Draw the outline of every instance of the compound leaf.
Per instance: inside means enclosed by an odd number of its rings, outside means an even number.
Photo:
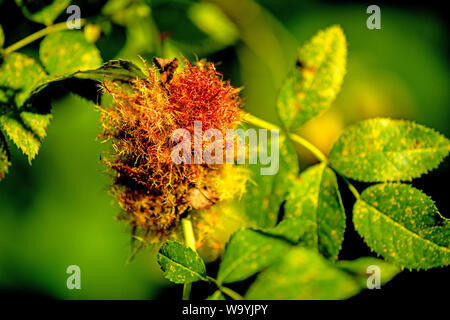
[[[206,280],[206,268],[204,262],[196,252],[190,248],[189,248],[178,242],[169,240],[164,243],[158,251],[157,258],[166,278],[175,283],[189,283],[201,280]]]
[[[278,261],[259,274],[257,278],[247,291],[245,298],[252,300],[294,300],[309,299],[313,300],[326,299],[343,299],[348,298],[358,293],[360,289],[358,282],[351,276],[347,273],[341,270],[318,253],[309,249],[297,247],[293,248]]]
[[[346,62],[347,46],[345,37],[342,29],[338,26],[332,26],[327,29],[321,31],[304,45],[299,51],[298,64],[296,68],[290,74],[281,88],[277,104],[281,118],[287,127],[291,129],[298,128],[311,119],[328,109],[336,97],[340,89],[346,69]]]
[[[303,226],[307,226],[306,230],[300,240],[304,244],[309,247],[317,250],[324,256],[333,260],[337,258],[343,240],[345,227],[345,214],[337,184],[337,178],[333,171],[326,166],[326,164],[322,163],[311,167],[304,171],[291,187],[285,206],[285,218],[293,218],[303,221]]]
[[[364,190],[360,198],[356,201],[353,211],[353,219],[355,228],[364,239],[370,248],[387,260],[400,266],[412,269],[427,269],[440,266],[447,266],[450,262],[450,221],[441,216],[432,199],[418,189],[406,184],[395,184],[389,183],[375,185]]]
[[[101,66],[102,60],[99,51],[94,44],[88,42],[81,31],[64,31],[55,33],[49,35],[43,39],[40,45],[39,55],[41,60],[47,71],[51,74],[63,75],[79,71],[83,71],[97,68]]]
[[[407,180],[418,177],[437,167],[442,160],[447,156],[450,150],[450,141],[442,135],[433,130],[410,121],[396,120],[381,118],[376,118],[363,121],[347,128],[334,144],[330,153],[330,165],[346,177],[367,182],[373,182]]]
[[[262,270],[274,262],[289,249],[289,244],[283,240],[277,239],[254,230],[247,229],[239,231],[233,235],[226,247],[218,273],[217,280],[222,283],[228,283],[243,280]]]

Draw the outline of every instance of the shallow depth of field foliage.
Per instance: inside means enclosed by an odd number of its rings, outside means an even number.
[[[294,4],[290,1],[277,2],[242,0],[181,1],[143,0],[76,1],[56,0],[39,5],[28,1],[0,1],[0,252],[0,288],[6,291],[40,294],[60,298],[131,298],[140,299],[157,298],[165,287],[178,298],[196,297],[214,299],[347,299],[367,289],[367,266],[379,265],[382,286],[400,273],[446,267],[450,264],[450,225],[445,206],[437,205],[421,179],[431,172],[434,184],[442,183],[449,168],[444,160],[450,151],[448,119],[448,66],[440,44],[443,28],[432,14],[383,8],[383,29],[370,31],[365,27],[365,5]],[[272,176],[260,176],[261,165],[245,165],[250,175],[244,194],[209,208],[219,220],[205,239],[195,241],[205,223],[196,221],[197,210],[187,210],[174,231],[178,236],[161,237],[162,242],[149,243],[149,234],[113,220],[122,209],[108,193],[111,173],[100,163],[108,145],[96,138],[101,130],[98,110],[112,102],[110,84],[135,91],[134,79],[147,77],[159,68],[151,63],[153,58],[178,59],[180,74],[190,63],[212,61],[223,78],[242,90],[244,127],[280,129],[279,173]],[[65,269],[72,264],[81,266],[83,290],[67,290]],[[81,7],[81,29],[66,30],[67,8],[72,3]],[[360,246],[365,254],[357,256],[345,253],[349,232],[358,233],[347,247]],[[406,25],[413,29],[418,15],[422,13],[420,32],[403,33]],[[41,36],[26,38],[42,29]],[[7,16],[17,17],[18,21],[5,20]]]

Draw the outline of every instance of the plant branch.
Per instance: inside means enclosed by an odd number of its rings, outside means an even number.
[[[66,22],[62,22],[52,25],[51,25],[30,35],[19,41],[4,49],[3,53],[1,54],[5,55],[18,50],[27,45],[47,35],[55,32],[62,31],[68,29],[67,27],[67,23]],[[80,25],[83,26],[85,22],[85,20],[84,19],[80,19]]]
[[[185,242],[186,246],[190,248],[195,251],[196,251],[195,239],[191,220],[187,217],[181,220],[182,228],[185,240]],[[190,294],[192,286],[192,283],[185,283],[183,286],[183,290],[182,299],[185,300],[189,300],[190,298]]]
[[[316,158],[322,162],[326,162],[327,158],[325,154],[307,140],[296,134],[287,132],[287,133],[291,140],[296,142],[301,145],[312,153],[313,153]],[[246,112],[244,119],[248,122],[256,126],[263,128],[270,129],[268,130],[276,129],[280,130],[280,127],[254,116]]]

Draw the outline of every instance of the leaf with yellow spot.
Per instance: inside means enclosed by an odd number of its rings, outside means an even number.
[[[322,31],[321,31],[303,46],[299,50],[298,62],[296,67],[287,78],[280,91],[277,103],[280,116],[287,128],[292,129],[296,129],[300,127],[309,120],[317,116],[324,111],[329,108],[340,90],[346,70],[346,64],[347,46],[345,36],[342,30],[339,26],[332,26]]]
[[[0,66],[0,88],[2,88],[3,93],[1,99],[3,102],[10,101],[14,101],[17,106],[21,107],[30,96],[33,89],[34,85],[46,77],[46,73],[45,72],[36,60],[23,54],[14,52],[6,56]]]
[[[12,115],[3,114],[5,115],[0,116],[0,127],[3,131],[17,146],[25,155],[27,155],[30,163],[34,159],[38,152],[41,144],[41,140],[46,137],[46,130],[52,117],[52,114],[41,114],[25,111],[20,113],[18,117]]]
[[[38,1],[15,0],[16,4],[20,7],[24,15],[29,19],[35,22],[41,23],[47,25],[52,24],[57,17],[69,6],[71,0],[60,0]]]
[[[306,299],[313,300],[327,300],[346,299],[356,294],[360,291],[360,287],[356,279],[340,269],[317,252],[306,248],[295,247],[285,254],[275,263],[259,274],[255,281],[249,288],[245,296],[246,299],[253,300],[302,300]]]
[[[434,130],[410,121],[396,120],[384,118],[377,118],[363,121],[347,128],[341,135],[333,146],[329,156],[331,166],[344,176],[357,180],[368,182],[375,182],[408,180],[419,177],[423,174],[437,167],[450,151],[450,141],[445,137]]]
[[[450,262],[450,221],[441,216],[432,199],[421,191],[407,184],[388,184],[376,184],[364,190],[360,197],[356,202],[353,211],[353,220],[355,228],[364,239],[370,248],[387,260],[400,266],[412,269],[427,269],[440,266],[447,266]]]
[[[87,41],[81,31],[64,31],[55,33],[49,35],[43,39],[40,45],[39,54],[41,60],[47,71],[51,74],[63,75],[74,72],[94,69],[100,67],[102,63],[102,59],[98,50],[94,44]]]
[[[337,184],[337,179],[335,173],[323,163],[311,167],[304,171],[290,189],[285,206],[285,213],[284,218],[294,218],[303,222],[307,227],[300,240],[301,243],[309,247],[317,250],[324,256],[333,260],[337,258],[344,237],[345,225],[345,214]]]
[[[201,280],[206,281],[206,268],[203,261],[195,251],[176,241],[169,240],[164,243],[159,250],[157,256],[158,262],[166,278],[175,283],[190,283]]]
[[[283,254],[287,252],[290,246],[288,242],[265,234],[259,231],[248,229],[236,232],[232,237],[226,247],[218,273],[217,280],[221,283],[228,283],[243,280],[262,270],[273,263],[280,258]]]

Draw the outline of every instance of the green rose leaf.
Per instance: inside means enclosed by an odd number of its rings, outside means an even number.
[[[353,220],[355,228],[364,239],[370,248],[387,260],[400,266],[412,269],[427,269],[440,266],[447,266],[450,262],[450,221],[441,216],[432,199],[421,191],[407,184],[379,184],[370,187],[363,191],[360,198],[356,201],[353,211]]]
[[[345,223],[345,214],[337,184],[336,174],[323,163],[311,167],[304,171],[296,182],[292,186],[286,201],[285,208],[285,218],[295,218],[303,222],[302,226],[307,226],[306,230],[300,240],[302,244],[317,250],[324,256],[333,260],[337,258],[344,237]]]
[[[221,283],[228,283],[243,280],[262,270],[274,262],[289,249],[289,244],[282,240],[266,235],[254,230],[247,229],[239,231],[233,235],[226,247],[218,273],[217,280]]]
[[[314,300],[325,299],[346,299],[358,293],[360,289],[358,282],[351,276],[347,273],[341,270],[318,253],[309,249],[297,247],[293,248],[278,261],[259,274],[256,280],[249,288],[245,296],[246,299],[255,300],[296,300],[309,299]]]
[[[337,261],[336,265],[343,270],[348,272],[353,275],[357,278],[360,284],[361,288],[367,288],[367,280],[374,272],[371,267],[375,266],[375,267],[379,268],[380,276],[380,285],[383,285],[388,282],[398,274],[402,270],[397,266],[387,262],[383,260],[372,257],[363,257],[355,260],[348,260]]]
[[[79,71],[83,71],[97,68],[101,66],[102,60],[99,51],[94,44],[88,42],[81,31],[63,31],[61,32],[53,33],[44,38],[40,45],[39,55],[41,60],[47,71],[51,74],[55,74],[62,75]]]
[[[7,147],[6,140],[4,136],[0,130],[0,180],[2,180],[8,172],[9,167],[11,164],[9,160],[8,150]]]
[[[69,0],[38,1],[19,0],[15,0],[17,5],[20,7],[24,15],[29,19],[35,22],[41,23],[47,25],[52,24],[55,19],[68,7],[71,1]]]
[[[38,137],[30,130],[26,126],[21,120],[11,116],[7,115],[2,115],[0,118],[0,124],[1,128],[6,135],[14,142],[23,153],[27,156],[30,163],[34,159],[38,152],[40,147],[40,141]]]
[[[157,258],[166,278],[175,283],[189,283],[201,280],[206,280],[206,268],[204,262],[196,252],[190,248],[189,248],[178,242],[169,240],[164,243],[158,251]]]
[[[0,27],[0,50],[3,47],[5,38],[4,39],[4,34],[1,24]]]
[[[46,73],[38,63],[32,58],[20,53],[11,53],[6,56],[0,67],[0,86],[3,92],[0,101],[5,102],[4,100],[13,100],[18,107],[22,106],[24,103],[30,96],[33,89],[34,85],[46,77]]]
[[[284,201],[290,185],[296,178],[299,170],[297,154],[285,135],[279,135],[279,157],[274,157],[273,163],[266,165],[260,163],[247,165],[251,173],[250,180],[247,187],[247,191],[240,201],[243,205],[246,213],[254,227],[271,227],[275,225],[277,220],[281,204]],[[266,168],[270,166],[274,168],[278,167],[278,172],[273,175],[261,175],[261,168]],[[268,142],[268,153],[270,156],[272,149]]]
[[[396,120],[380,118],[363,121],[347,128],[338,139],[333,146],[329,156],[331,166],[345,176],[354,179],[367,182],[374,182],[408,180],[418,177],[437,167],[442,160],[447,156],[450,150],[450,141],[442,135],[433,130],[410,121]]]
[[[347,46],[345,37],[342,29],[338,26],[332,26],[320,32],[299,49],[298,65],[290,74],[281,88],[277,104],[281,119],[289,129],[294,129],[298,128],[311,119],[328,109],[340,90],[346,70],[346,64]]]
[[[105,63],[100,67],[92,70],[80,71],[63,75],[52,75],[44,78],[35,85],[32,90],[31,95],[36,95],[48,87],[67,80],[76,79],[80,79],[80,81],[89,80],[98,82],[107,81],[129,81],[139,77],[140,78],[145,76],[139,67],[138,67],[131,62],[124,60],[112,60]],[[73,90],[76,88],[67,88]],[[87,85],[91,85],[90,81]]]

